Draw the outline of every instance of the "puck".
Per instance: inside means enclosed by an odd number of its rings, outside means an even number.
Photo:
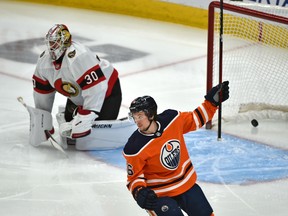
[[[258,121],[255,119],[254,118],[251,122],[251,124],[255,127],[259,126],[258,125]]]

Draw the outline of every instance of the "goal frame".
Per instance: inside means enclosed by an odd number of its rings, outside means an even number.
[[[207,48],[207,69],[206,90],[206,94],[213,86],[213,67],[214,47],[214,36],[215,34],[214,29],[215,9],[220,9],[220,2],[218,1],[214,1],[209,4],[208,11],[208,25]],[[225,19],[225,11],[237,12],[235,13],[246,15],[271,21],[276,21],[279,23],[283,24],[288,25],[288,18],[259,11],[247,8],[239,7],[239,6],[226,3],[223,2],[223,11],[224,16],[223,19]],[[206,129],[211,129],[212,127],[212,121],[210,121],[206,123]],[[259,28],[259,35],[258,40],[261,41],[261,28]],[[221,76],[222,78],[222,71],[219,71],[219,77]],[[225,40],[223,40],[223,43],[225,43]],[[218,119],[219,122],[222,119]]]

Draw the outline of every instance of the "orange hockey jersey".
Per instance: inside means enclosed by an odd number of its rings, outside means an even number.
[[[137,130],[130,137],[123,150],[123,154],[127,163],[127,187],[132,192],[138,186],[150,187],[159,197],[168,196],[176,196],[183,193],[192,187],[196,183],[197,176],[187,150],[183,135],[190,131],[196,130],[204,125],[207,121],[211,120],[217,108],[209,102],[205,100],[204,103],[192,112],[181,112],[174,110],[167,110],[158,115],[157,118],[158,129],[156,133],[152,134],[144,134]]]

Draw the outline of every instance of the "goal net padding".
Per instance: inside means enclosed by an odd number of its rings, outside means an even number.
[[[253,117],[262,118],[288,119],[288,13],[288,9],[283,7],[250,3],[233,2],[229,3],[223,3],[223,37],[222,72],[222,81],[229,80],[230,92],[230,98],[222,104],[222,120],[229,121],[238,118],[248,119]],[[220,2],[211,2],[209,6],[209,20],[208,35],[207,58],[207,92],[214,86],[218,84],[219,76],[219,32],[220,28],[219,13]],[[214,121],[218,121],[216,114],[213,121],[206,124],[206,128],[211,128]]]

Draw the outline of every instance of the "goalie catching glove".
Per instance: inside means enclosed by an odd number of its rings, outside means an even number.
[[[215,106],[219,106],[220,102],[222,102],[226,101],[229,97],[229,81],[224,81],[224,82],[215,86],[205,95],[205,99],[209,101]],[[221,99],[220,97],[221,95]]]
[[[70,122],[62,123],[60,126],[60,132],[61,136],[70,138],[74,139],[76,138],[80,138],[88,135],[91,133],[92,125],[95,120],[98,116],[97,114],[92,111],[88,110],[84,110],[80,107],[79,106],[77,114],[74,116],[72,121]]]

